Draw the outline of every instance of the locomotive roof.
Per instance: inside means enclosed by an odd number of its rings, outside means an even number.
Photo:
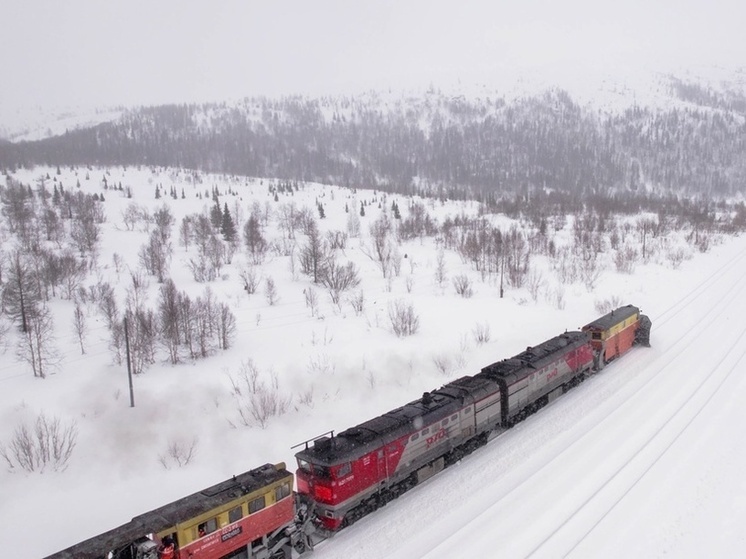
[[[148,534],[155,533],[172,528],[178,524],[192,519],[243,495],[247,494],[292,475],[283,463],[276,465],[268,464],[235,476],[229,479],[146,513],[137,516],[128,523],[50,556],[46,559],[103,559],[109,551],[120,548]]]
[[[515,356],[492,364],[482,369],[482,373],[489,376],[504,378],[517,373],[522,369],[533,370],[538,369],[555,360],[558,352],[573,345],[587,341],[589,335],[585,332],[571,331],[550,339],[536,346],[530,347]]]
[[[424,397],[346,430],[331,438],[325,437],[316,440],[313,445],[297,453],[296,457],[303,458],[322,465],[330,465],[360,457],[376,448],[451,414],[456,409],[460,408],[467,391],[452,384],[422,395]]]
[[[613,310],[605,315],[584,326],[581,330],[607,330],[622,321],[640,312],[638,308],[630,304]]]

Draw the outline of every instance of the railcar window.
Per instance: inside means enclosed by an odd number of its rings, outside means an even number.
[[[455,414],[451,416],[451,420],[454,421],[456,421],[458,419],[458,415],[456,414]]]
[[[217,530],[217,518],[212,518],[203,523],[198,525],[198,537],[202,537],[213,532]]]
[[[600,340],[602,338],[602,334],[599,332],[594,332],[592,335],[592,339],[596,340]]]
[[[299,468],[307,472],[310,472],[310,465],[307,461],[302,459],[298,459],[298,462]]]
[[[428,434],[429,432],[429,427],[422,430],[422,435],[424,436]]]
[[[419,440],[419,432],[414,434],[413,434],[411,438],[411,441],[415,442],[418,438]]]
[[[343,477],[351,473],[351,463],[347,463],[339,467],[337,476],[339,477]]]
[[[314,472],[317,476],[325,478],[330,478],[330,471],[328,467],[326,466],[322,466],[314,465]]]
[[[229,511],[229,522],[231,523],[235,522],[239,520],[243,517],[243,513],[242,508],[240,505]]]
[[[441,426],[444,427],[448,425],[449,419],[447,418],[441,422]]]
[[[265,508],[265,496],[263,495],[249,502],[249,515]]]
[[[290,488],[289,484],[285,483],[275,488],[275,500],[278,501],[290,495]]]

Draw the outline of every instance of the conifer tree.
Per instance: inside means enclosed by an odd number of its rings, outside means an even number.
[[[225,202],[224,209],[222,215],[221,228],[221,232],[223,236],[226,241],[231,242],[235,240],[236,236],[236,228],[227,205]]]

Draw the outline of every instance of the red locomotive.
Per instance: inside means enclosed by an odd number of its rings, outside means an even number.
[[[464,377],[424,395],[419,399],[333,436],[322,436],[296,454],[298,465],[296,476],[299,495],[314,505],[319,524],[328,531],[335,531],[350,524],[420,483],[485,443],[491,433],[508,428],[545,405],[636,344],[649,345],[650,321],[636,306],[629,305],[613,311],[575,332],[567,332],[526,350],[511,358],[489,365],[476,375]]]
[[[636,307],[630,305],[616,309],[574,332],[566,332],[507,359],[493,363],[474,376],[464,376],[405,405],[336,435],[318,437],[297,454],[297,499],[292,494],[293,475],[281,464],[268,464],[134,518],[131,522],[52,555],[46,559],[292,559],[313,548],[315,523],[327,532],[339,530],[426,480],[487,442],[490,435],[508,428],[545,405],[636,344],[648,346],[651,323]]]

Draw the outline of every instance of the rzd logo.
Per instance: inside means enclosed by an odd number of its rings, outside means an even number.
[[[442,428],[431,436],[427,438],[426,442],[428,448],[442,439],[446,438],[446,429]]]

